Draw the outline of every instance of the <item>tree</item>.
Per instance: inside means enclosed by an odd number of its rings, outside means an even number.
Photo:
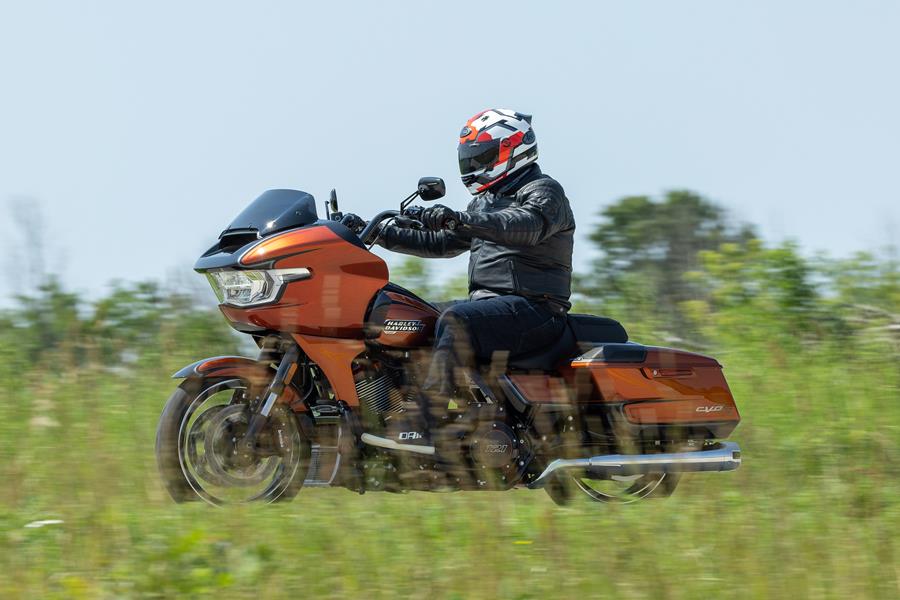
[[[868,252],[859,252],[849,258],[838,260],[820,259],[818,265],[823,277],[829,284],[828,292],[835,302],[854,307],[861,311],[870,312],[881,312],[892,315],[900,315],[900,262],[897,258],[895,249],[889,248],[883,256]]]
[[[747,225],[737,225],[731,222],[723,208],[691,191],[677,190],[668,192],[659,200],[644,196],[624,197],[601,211],[602,222],[591,232],[590,238],[603,254],[595,261],[592,274],[578,279],[579,291],[591,295],[600,306],[614,304],[629,309],[653,309],[661,319],[671,324],[669,330],[679,334],[684,332],[686,324],[678,308],[682,302],[703,297],[703,291],[685,278],[685,274],[698,268],[698,253],[705,250],[714,250],[724,243],[745,241],[754,237],[753,229]]]
[[[800,254],[796,244],[788,242],[769,249],[757,238],[742,244],[726,243],[716,250],[703,250],[698,254],[699,269],[686,274],[686,279],[707,291],[705,299],[687,301],[679,308],[694,321],[698,329],[718,338],[731,338],[734,344],[758,340],[788,339],[798,341],[817,335],[820,327],[830,323],[835,317],[824,312],[820,296],[813,282],[813,271],[808,262]]]
[[[18,296],[17,301],[20,307],[14,320],[20,342],[20,348],[30,361],[34,361],[46,352],[54,350],[64,343],[70,343],[80,347],[84,340],[85,324],[82,320],[79,313],[81,302],[77,295],[65,291],[57,278],[51,276],[38,286],[33,295]],[[80,348],[76,348],[72,355],[80,355]]]
[[[411,256],[406,258],[397,266],[391,269],[391,280],[418,295],[426,298],[429,294],[429,290],[435,286],[431,283],[432,277],[429,267],[426,261],[420,258]]]
[[[464,273],[450,277],[441,284],[437,283],[429,262],[421,258],[411,256],[404,259],[398,266],[391,269],[391,280],[395,283],[399,284],[425,299],[434,302],[463,299],[468,296],[468,277]]]

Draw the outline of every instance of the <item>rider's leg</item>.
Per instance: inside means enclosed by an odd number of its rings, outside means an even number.
[[[427,395],[437,396],[436,400],[446,403],[464,380],[464,370],[474,368],[476,359],[490,360],[497,351],[507,351],[514,355],[530,352],[554,341],[562,333],[565,326],[565,313],[547,302],[529,300],[519,296],[508,295],[478,300],[455,303],[443,312],[437,324],[433,357],[423,389]]]
[[[456,389],[466,382],[465,371],[476,367],[476,359],[490,360],[497,351],[505,351],[514,354],[526,353],[553,342],[562,332],[565,326],[565,314],[545,302],[536,302],[510,295],[471,301],[455,302],[443,311],[436,326],[434,350],[427,376],[421,390],[419,415],[409,414],[404,422],[404,439],[398,441],[411,443],[407,440],[416,439],[415,443],[432,445],[434,438],[429,433],[436,431],[436,424],[446,417],[449,402],[455,399]],[[423,438],[411,438],[407,429],[422,432]]]

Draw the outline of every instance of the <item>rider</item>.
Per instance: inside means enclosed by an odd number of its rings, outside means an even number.
[[[433,358],[423,390],[446,401],[463,381],[459,367],[470,367],[474,358],[491,359],[496,351],[505,351],[514,356],[529,353],[554,342],[563,332],[569,307],[574,218],[562,186],[538,168],[536,138],[531,125],[531,116],[504,109],[489,109],[474,115],[461,130],[458,151],[462,182],[474,196],[465,211],[457,211],[440,204],[424,209],[420,218],[427,230],[388,225],[380,231],[379,244],[390,250],[422,257],[452,257],[469,250],[469,300],[453,302],[441,313],[436,329]]]
[[[475,196],[464,212],[439,204],[422,210],[420,219],[427,229],[416,229],[390,224],[381,228],[377,242],[389,250],[429,258],[447,258],[469,251],[469,299],[449,303],[437,321],[432,362],[422,388],[430,402],[450,400],[458,386],[465,384],[465,374],[477,358],[490,361],[501,350],[514,356],[530,353],[555,341],[565,329],[571,289],[573,236],[576,222],[562,186],[537,166],[537,143],[530,116],[504,109],[488,109],[468,120],[459,135],[459,168],[464,186]]]

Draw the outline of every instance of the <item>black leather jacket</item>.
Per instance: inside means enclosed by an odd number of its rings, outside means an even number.
[[[389,250],[424,257],[452,257],[469,250],[469,291],[519,295],[528,298],[549,300],[566,311],[570,305],[574,218],[562,186],[549,176],[543,175],[536,163],[494,191],[490,191],[477,195],[461,215],[460,227],[455,231],[416,230],[390,225],[383,230],[378,243]]]

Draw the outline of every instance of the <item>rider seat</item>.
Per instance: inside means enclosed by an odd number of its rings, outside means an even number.
[[[627,332],[620,323],[610,318],[581,314],[569,314],[563,333],[553,344],[533,352],[510,357],[508,365],[513,369],[551,371],[558,367],[560,363],[566,361],[598,344],[609,343],[624,343],[628,341]]]

